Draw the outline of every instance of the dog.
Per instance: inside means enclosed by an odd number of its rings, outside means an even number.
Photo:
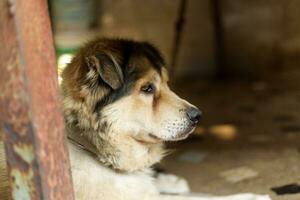
[[[183,140],[192,133],[200,119],[202,114],[197,107],[182,99],[171,90],[168,85],[169,79],[164,60],[159,50],[149,43],[120,39],[105,39],[93,40],[82,48],[62,73],[62,105],[70,142],[69,146],[75,195],[76,199],[83,200],[94,200],[98,199],[105,200],[143,200],[178,199],[187,200],[191,199],[204,200],[208,197],[197,197],[173,195],[163,195],[159,192],[175,191],[188,192],[183,180],[174,176],[161,176],[164,183],[163,189],[158,187],[157,181],[152,177],[151,166],[160,161],[166,153],[163,142]],[[210,197],[210,199],[256,199],[256,196],[246,194],[241,196],[221,197]],[[182,191],[178,185],[184,186]]]
[[[195,106],[177,96],[168,86],[168,76],[164,60],[161,54],[155,47],[148,43],[121,39],[96,39],[81,49],[62,73],[62,82],[61,86],[63,111],[71,144],[69,145],[75,194],[77,199],[157,199],[159,194],[150,175],[150,167],[161,160],[166,153],[164,149],[164,141],[175,141],[187,138],[201,118],[201,111]]]
[[[188,187],[184,180],[172,175],[159,176],[160,178],[154,178],[151,167],[162,159],[167,152],[164,147],[165,141],[178,141],[187,138],[193,131],[201,118],[202,113],[197,107],[182,99],[171,90],[168,85],[169,79],[164,60],[158,49],[148,42],[139,42],[131,40],[100,38],[87,43],[76,55],[62,72],[61,95],[62,108],[69,140],[68,144],[75,197],[76,200],[177,200],[245,200],[260,200],[259,196],[247,195],[242,196],[219,197],[204,197],[187,195]],[[161,194],[169,191],[173,193],[181,193],[181,195],[169,194]],[[157,187],[163,185],[158,181],[167,182],[162,188]]]

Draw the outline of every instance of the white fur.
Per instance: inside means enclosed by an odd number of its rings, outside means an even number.
[[[142,171],[123,173],[113,170],[104,166],[98,161],[96,160],[84,150],[73,144],[69,143],[69,147],[71,164],[74,188],[76,200],[271,200],[268,196],[264,195],[244,194],[218,197],[201,195],[193,196],[159,195],[159,190],[167,190],[168,185],[161,185],[162,188],[160,189],[155,185],[156,181],[151,176],[151,171],[146,169]],[[164,183],[168,184],[168,182]]]
[[[111,169],[104,166],[98,161],[88,155],[86,151],[81,149],[73,144],[69,143],[69,147],[71,164],[73,180],[75,195],[77,200],[94,200],[98,199],[105,200],[140,200],[142,199],[147,200],[153,199],[152,197],[158,196],[158,192],[153,183],[153,179],[148,175],[146,171],[127,173],[119,173]]]

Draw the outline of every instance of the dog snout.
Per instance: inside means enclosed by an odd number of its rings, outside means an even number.
[[[202,115],[202,113],[198,108],[194,107],[191,107],[187,109],[186,113],[188,118],[193,124],[197,124],[200,120]]]

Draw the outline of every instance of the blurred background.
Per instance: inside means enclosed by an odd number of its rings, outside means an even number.
[[[291,194],[277,195],[271,188],[289,185],[288,188],[300,183],[300,36],[300,0],[153,0],[149,1],[129,0],[49,0],[50,10],[58,60],[58,70],[61,71],[81,45],[96,36],[125,38],[150,41],[160,49],[166,59],[171,78],[172,88],[183,97],[195,104],[203,111],[204,115],[200,125],[188,140],[174,144],[168,144],[169,149],[177,149],[165,159],[160,167],[168,173],[175,173],[186,178],[189,182],[193,192],[220,194],[231,194],[239,192],[252,192],[272,195],[273,199],[299,200],[300,196],[297,190]],[[285,193],[291,193],[288,189]]]

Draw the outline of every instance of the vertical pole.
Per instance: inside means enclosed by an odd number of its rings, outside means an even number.
[[[0,126],[3,133],[12,199],[30,199],[39,200],[43,199],[52,200],[74,200],[71,180],[70,169],[63,122],[59,107],[56,67],[52,36],[46,0],[0,0],[0,42],[1,46],[0,57]]]
[[[227,70],[228,70],[226,64],[225,56],[224,37],[223,29],[222,16],[221,0],[211,0],[211,9],[215,32],[215,55],[216,65],[217,73],[216,71],[217,78],[222,79],[226,78]]]
[[[180,46],[182,38],[183,31],[186,20],[185,18],[188,0],[181,0],[179,6],[178,14],[177,16],[177,20],[175,24],[175,35],[173,41],[173,42],[170,67],[170,72],[171,82],[174,83],[174,81],[177,65],[177,59]]]

